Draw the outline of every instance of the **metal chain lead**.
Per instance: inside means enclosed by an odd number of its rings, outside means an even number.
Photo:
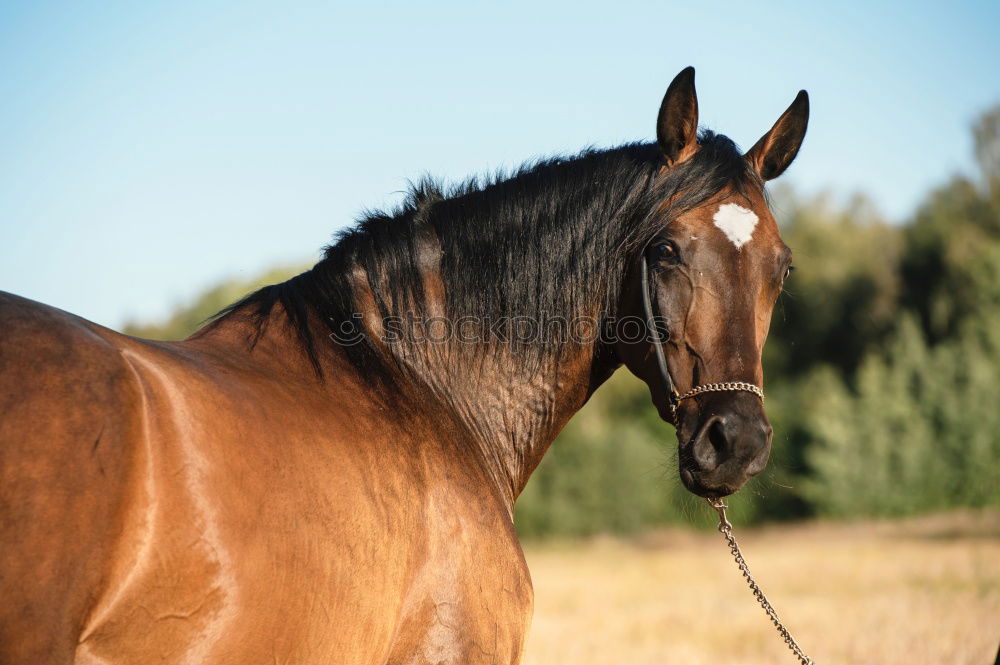
[[[815,662],[806,655],[777,616],[776,612],[752,576],[739,548],[732,531],[732,526],[726,516],[727,505],[720,499],[708,499],[710,505],[718,512],[720,520],[718,529],[726,539],[732,554],[741,572],[753,594],[772,622],[780,636],[802,665],[815,665]]]

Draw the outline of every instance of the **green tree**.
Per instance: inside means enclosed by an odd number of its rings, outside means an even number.
[[[897,516],[959,506],[1000,505],[1000,412],[997,408],[997,392],[1000,381],[1000,308],[985,316],[968,321],[957,338],[932,348],[927,344],[915,319],[906,316],[884,354],[870,354],[859,371],[856,390],[848,391],[830,371],[817,372],[807,385],[811,409],[806,416],[814,440],[806,454],[813,473],[803,481],[804,494],[819,513],[842,517],[865,515]]]
[[[900,266],[904,288],[901,303],[914,313],[904,313],[888,342],[868,349],[857,375],[848,375],[850,389],[838,384],[835,374],[820,371],[804,384],[804,392],[816,395],[797,423],[810,471],[803,483],[805,497],[818,512],[834,515],[897,515],[958,506],[1000,505],[1000,411],[997,407],[1000,390],[1000,204],[997,195],[997,142],[1000,135],[1000,107],[985,114],[975,127],[976,151],[982,171],[977,178],[956,177],[930,194],[904,232],[904,254]]]
[[[774,195],[776,212],[782,223],[782,236],[793,251],[796,270],[790,277],[776,307],[765,357],[765,368],[769,377],[789,378],[808,374],[818,363],[831,364],[847,374],[857,367],[867,349],[885,339],[893,327],[900,290],[899,264],[902,245],[900,230],[884,221],[865,197],[858,195],[839,207],[828,194],[801,200],[784,187]]]
[[[1000,152],[1000,105],[984,114],[974,125],[975,149],[981,169],[977,177],[957,176],[930,195],[906,230],[906,256],[902,266],[902,275],[906,288],[902,303],[917,312],[930,341],[935,342],[955,335],[962,321],[979,310],[986,285],[972,271],[983,270],[982,257],[991,255],[991,247],[1000,241],[1000,168],[997,156]]]

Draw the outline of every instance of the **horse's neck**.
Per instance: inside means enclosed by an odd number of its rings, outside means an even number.
[[[467,448],[476,459],[508,509],[513,512],[513,504],[559,431],[584,403],[595,388],[609,376],[617,364],[607,358],[595,358],[593,345],[565,345],[557,358],[541,359],[535,368],[527,369],[515,356],[517,349],[507,347],[479,354],[475,348],[429,343],[397,348],[392,363],[400,369],[397,385],[386,391],[373,391],[373,399],[387,400],[386,406],[397,407],[400,414],[417,413],[422,425],[461,434],[458,444]],[[333,343],[316,345],[322,370],[320,375],[299,344],[297,334],[279,305],[271,314],[271,320],[262,328],[252,351],[246,345],[255,328],[244,313],[232,313],[194,335],[187,343],[227,358],[248,356],[241,362],[270,367],[284,375],[300,374],[304,383],[343,385],[346,372],[357,372]],[[325,340],[325,331],[318,322],[313,332],[316,338]],[[364,386],[363,377],[357,376],[357,386]]]
[[[512,356],[517,351],[511,348],[479,354],[467,349],[457,351],[431,345],[411,352],[406,362],[411,389],[406,391],[404,399],[416,400],[422,409],[446,415],[463,433],[462,445],[469,446],[511,513],[514,502],[557,434],[585,402],[593,390],[610,375],[616,364],[596,358],[592,346],[564,347],[558,359],[542,360],[537,368],[528,370]]]
[[[464,343],[455,336],[464,329],[449,327],[448,343],[426,341],[422,343],[381,346],[381,353],[392,356],[392,365],[404,368],[400,380],[408,386],[400,397],[413,402],[414,408],[437,416],[444,413],[464,436],[463,445],[470,446],[509,510],[560,430],[618,365],[610,353],[596,353],[594,344],[563,343],[540,351],[541,357],[535,358],[532,348],[522,352],[516,345],[493,342],[494,347],[478,346],[489,323],[479,320],[477,343]],[[434,238],[423,237],[418,268],[423,278],[424,321],[443,320],[455,323],[469,317],[448,313],[445,303],[446,286],[440,280],[441,249]],[[356,279],[356,306],[362,313],[369,339],[379,340],[385,332],[366,279]],[[567,322],[577,319],[574,315],[556,317]],[[525,363],[524,355],[536,359]]]

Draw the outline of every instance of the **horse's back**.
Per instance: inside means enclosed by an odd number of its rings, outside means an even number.
[[[124,444],[139,426],[133,417],[138,394],[126,363],[96,326],[62,311],[0,292],[0,486],[0,598],[0,663],[62,662],[72,658],[81,625],[103,577],[119,525],[129,452]]]

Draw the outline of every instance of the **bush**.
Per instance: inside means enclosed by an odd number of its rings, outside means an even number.
[[[804,495],[819,513],[841,517],[865,515],[897,516],[959,506],[1000,505],[997,481],[1000,476],[1000,415],[996,396],[1000,381],[1000,339],[996,315],[992,326],[983,321],[970,322],[958,339],[931,349],[914,319],[906,316],[885,354],[873,354],[866,359],[858,374],[856,390],[848,391],[832,371],[817,371],[808,384],[812,407],[806,418],[813,436],[807,457],[812,473],[803,482]]]

